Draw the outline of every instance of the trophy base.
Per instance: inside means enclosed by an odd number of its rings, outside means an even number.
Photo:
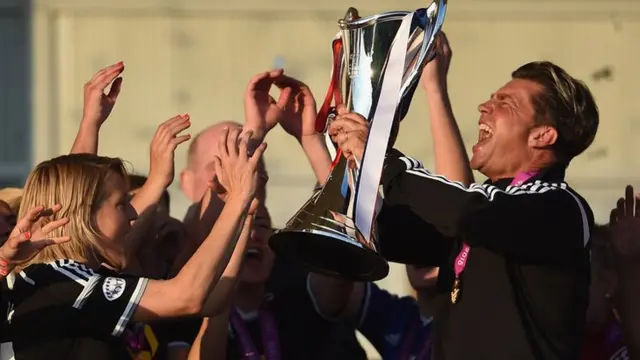
[[[308,271],[330,277],[356,282],[365,282],[381,280],[389,274],[389,263],[378,253],[361,245],[348,236],[314,229],[315,230],[285,230],[274,234],[269,240],[269,245],[278,256],[283,256]]]

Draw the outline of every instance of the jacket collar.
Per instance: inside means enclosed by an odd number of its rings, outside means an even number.
[[[541,181],[556,183],[564,181],[566,168],[565,164],[556,164],[541,170],[538,173],[524,181],[524,184],[529,183],[540,180]],[[485,180],[485,184],[489,184],[497,187],[501,189],[505,189],[513,183],[514,178],[503,178],[493,182],[489,179]]]

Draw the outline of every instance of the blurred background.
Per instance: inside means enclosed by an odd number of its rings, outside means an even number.
[[[300,0],[0,0],[0,187],[21,186],[33,164],[69,151],[82,116],[82,86],[99,69],[123,59],[126,65],[123,88],[116,108],[100,134],[100,154],[125,158],[137,173],[146,174],[148,167],[148,145],[159,123],[179,113],[191,113],[193,134],[214,123],[225,120],[243,121],[243,91],[252,74],[274,67],[284,67],[286,72],[308,83],[321,103],[325,93],[331,64],[330,42],[337,30],[337,21],[350,5],[359,9],[362,16],[393,10],[412,10],[429,4],[415,0],[326,0],[322,1]],[[608,222],[608,213],[626,183],[640,185],[640,157],[635,157],[640,146],[636,139],[640,134],[640,99],[636,90],[640,80],[640,0],[450,0],[445,27],[454,52],[449,78],[449,87],[454,110],[469,149],[477,137],[477,105],[508,80],[513,69],[532,60],[551,60],[568,70],[570,74],[587,82],[600,106],[601,124],[595,143],[569,167],[569,182],[589,200],[599,222]],[[295,141],[277,127],[268,137],[267,163],[270,175],[268,205],[277,226],[281,226],[310,195],[315,180],[306,159]],[[408,116],[402,124],[398,148],[432,166],[431,142],[424,93],[418,89]],[[409,293],[404,268],[399,266],[380,284],[396,293]],[[181,219],[188,205],[175,180],[171,187],[173,215]],[[178,150],[177,171],[185,166],[187,145]]]

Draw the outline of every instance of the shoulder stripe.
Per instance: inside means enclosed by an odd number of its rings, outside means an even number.
[[[95,274],[92,270],[88,269],[87,267],[72,260],[56,260],[48,264],[56,271],[64,275],[73,280],[84,287]]]
[[[94,274],[89,280],[84,288],[77,298],[73,305],[74,308],[80,310],[84,304],[93,292],[95,288],[99,283],[102,277],[98,274]]]
[[[29,277],[27,275],[24,271],[21,271],[19,274],[25,282],[26,282],[33,286],[34,284],[35,286],[35,281]]]
[[[121,335],[124,331],[140,301],[146,289],[148,283],[148,279],[144,278],[139,278],[135,288],[123,313],[112,331],[112,335],[117,337]]]
[[[587,246],[590,236],[590,229],[586,211],[582,202],[568,187],[566,183],[549,183],[540,181],[540,180],[518,186],[510,186],[503,190],[489,184],[472,184],[468,187],[459,182],[449,180],[442,176],[433,174],[422,167],[422,164],[418,161],[409,157],[400,157],[399,159],[407,165],[406,173],[434,180],[470,193],[477,193],[482,195],[490,201],[494,201],[497,194],[518,195],[525,195],[542,194],[550,191],[561,190],[569,194],[575,200],[582,219],[583,241],[584,246]]]

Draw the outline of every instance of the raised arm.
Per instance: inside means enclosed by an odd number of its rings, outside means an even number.
[[[329,175],[332,160],[326,143],[324,134],[316,132],[315,124],[317,115],[316,104],[313,94],[306,84],[289,76],[281,75],[274,83],[283,91],[290,88],[291,93],[288,101],[280,118],[279,123],[285,131],[296,139],[301,146],[311,166],[317,181],[321,185],[325,183]]]
[[[120,92],[122,81],[121,74],[124,70],[124,66],[123,62],[119,62],[101,70],[90,80],[84,85],[84,98],[83,117],[79,129],[72,147],[70,153],[84,153],[97,154],[100,128],[112,111]],[[111,84],[110,91],[105,95],[105,89]]]
[[[436,57],[425,65],[421,78],[421,84],[426,93],[429,111],[429,118],[436,173],[467,185],[473,182],[473,178],[464,144],[450,104],[447,83],[447,76],[452,54],[446,35],[442,32],[437,39]],[[452,239],[444,237],[431,225],[421,219],[405,207],[385,201],[382,211],[378,219],[378,226],[380,241],[380,251],[388,260],[404,263],[437,266],[449,256],[453,244]]]
[[[199,332],[189,352],[188,360],[213,359],[227,359],[227,354],[230,308],[225,312],[214,317],[204,319]]]
[[[442,175],[452,180],[459,181],[467,185],[473,183],[473,177],[463,140],[452,110],[448,92],[447,75],[452,55],[452,51],[445,33],[440,33],[437,40],[436,57],[432,61],[425,65],[421,79],[421,84],[427,95],[431,134],[435,159],[435,170],[437,174]]]
[[[224,138],[220,143],[220,156],[215,163],[217,180],[227,193],[227,201],[219,217],[208,236],[175,278],[165,281],[149,281],[133,317],[135,321],[146,321],[158,318],[181,316],[200,313],[211,290],[218,282],[228,264],[241,232],[248,211],[256,193],[258,184],[258,164],[267,144],[260,145],[250,158],[247,149],[250,132],[244,134],[237,146],[240,129],[227,130],[222,133]]]
[[[148,232],[152,230],[156,215],[155,209],[165,190],[173,181],[175,165],[175,151],[178,146],[190,139],[190,134],[179,134],[191,126],[190,117],[186,115],[178,115],[159,125],[150,146],[150,169],[148,179],[131,200],[131,204],[139,215],[138,220],[133,224],[133,229],[128,235],[127,259],[131,259],[138,251],[145,241],[149,240]]]
[[[202,312],[210,316],[215,316],[225,311],[231,306],[233,294],[236,288],[237,280],[246,252],[246,248],[254,225],[256,209],[250,209],[244,222],[239,239],[227,266],[225,268],[218,285],[213,288],[206,301]],[[253,207],[258,207],[257,203]]]

